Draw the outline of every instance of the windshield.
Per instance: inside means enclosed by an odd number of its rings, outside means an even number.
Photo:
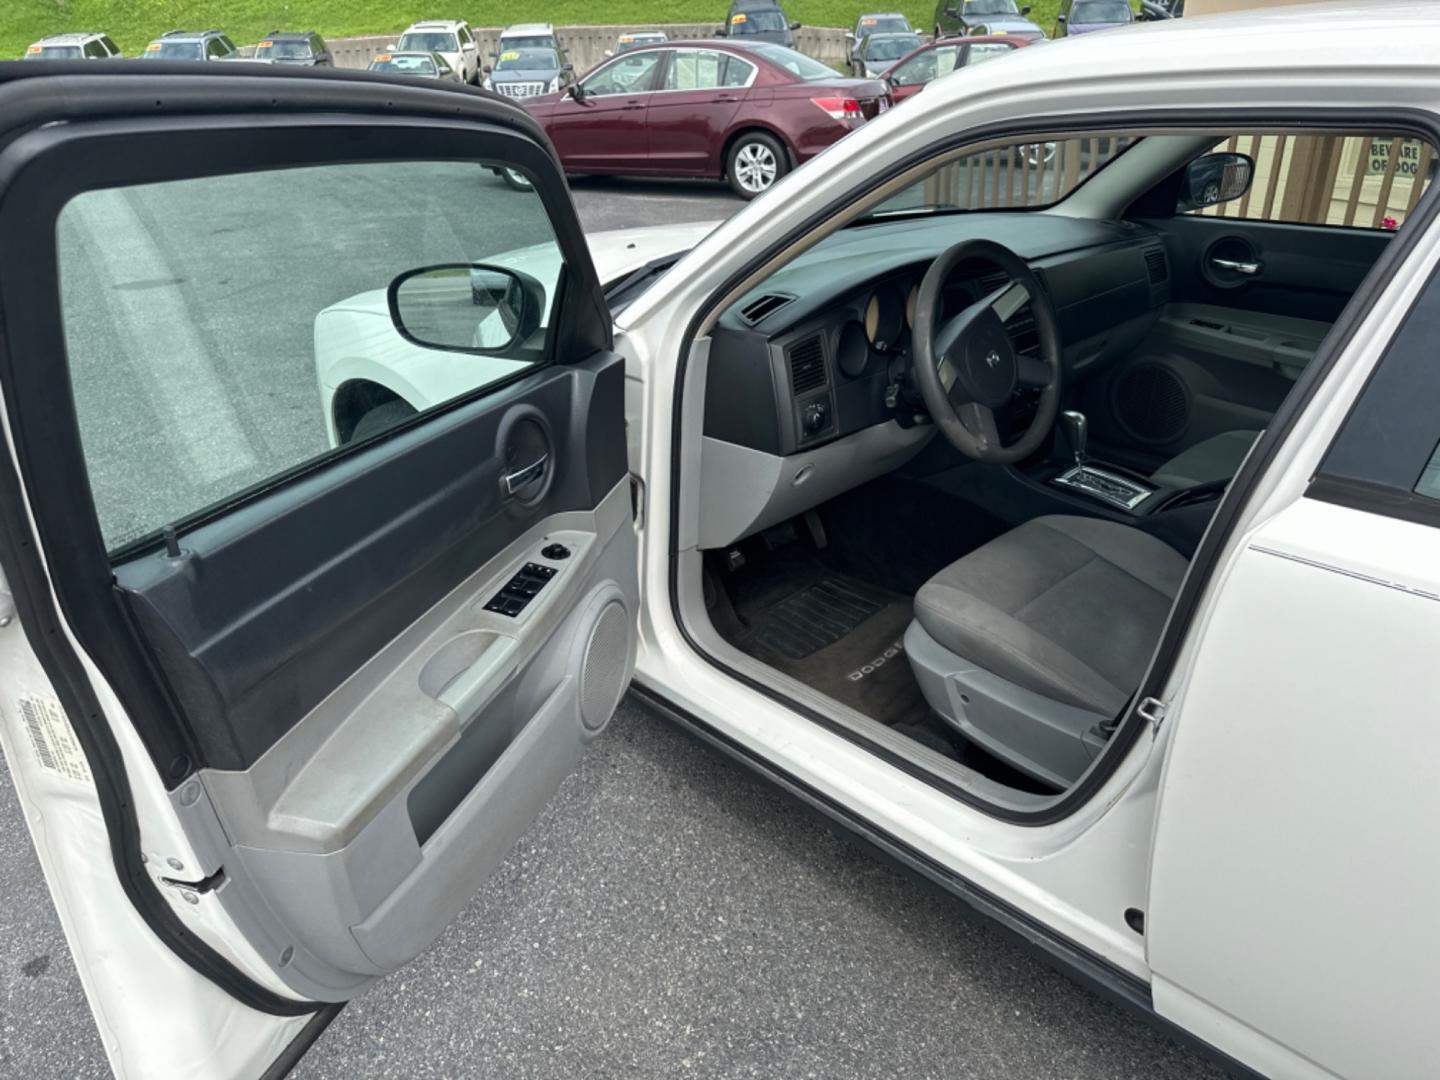
[[[143,54],[143,59],[160,60],[203,60],[203,50],[200,42],[174,42],[162,41],[149,44]]]
[[[82,59],[82,49],[78,46],[41,46],[36,45],[28,47],[24,60],[59,59]]]
[[[1018,8],[1014,0],[965,0],[963,11],[966,16],[981,15],[1019,14]]]
[[[920,46],[921,42],[918,35],[898,35],[868,39],[864,59],[882,61],[899,59]]]
[[[1070,21],[1074,23],[1119,23],[1132,21],[1133,16],[1128,0],[1075,0],[1070,16]]]
[[[1127,136],[1077,137],[1055,142],[1010,144],[942,161],[927,176],[888,199],[860,219],[859,223],[897,217],[973,211],[1019,211],[1044,209],[1067,197],[1140,140]]]
[[[771,63],[780,67],[804,81],[815,81],[836,79],[840,77],[834,69],[790,48],[768,43],[757,43],[748,47],[755,53]]]
[[[656,34],[652,35],[643,35],[623,36],[618,39],[617,53],[648,45],[661,43],[667,40],[663,34]]]
[[[561,67],[556,53],[550,49],[527,49],[518,51],[508,51],[501,53],[493,71],[555,71]]]
[[[739,36],[758,33],[784,31],[787,25],[782,13],[775,9],[759,9],[732,13],[730,31],[732,35]]]
[[[397,51],[408,52],[459,52],[455,34],[447,32],[411,32],[403,35],[398,44]]]
[[[399,55],[383,54],[376,57],[369,66],[370,71],[429,76],[436,76],[437,69],[433,59],[424,55]]]
[[[861,19],[857,31],[857,35],[862,37],[871,34],[893,32],[905,33],[912,29],[907,19],[902,16],[870,16]]]
[[[262,41],[256,47],[255,58],[261,60],[267,59],[274,60],[307,60],[313,57],[308,43],[300,41]]]
[[[501,41],[501,48],[508,51],[532,49],[556,49],[556,43],[553,35],[544,34],[540,35],[513,36],[507,35]]]

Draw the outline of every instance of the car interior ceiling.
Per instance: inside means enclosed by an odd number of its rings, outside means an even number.
[[[1387,243],[1391,232],[1175,212],[1189,175],[1184,165],[1139,187],[1123,218],[1098,220],[1052,213],[918,212],[862,221],[830,235],[752,288],[722,314],[711,332],[702,446],[699,538],[705,610],[714,633],[735,650],[1012,791],[1045,797],[1072,785],[1100,753],[1138,686],[1190,559],[1230,479]],[[917,292],[928,267],[949,247],[965,240],[998,241],[1026,262],[1055,311],[1064,378],[1057,415],[1032,453],[1008,463],[971,459],[935,431],[913,378]],[[950,270],[938,295],[941,322],[1007,287],[1007,275],[987,259],[966,259]],[[1036,418],[1038,395],[1021,385],[995,414],[1004,442],[1016,440]],[[1035,313],[1028,302],[1004,330],[1020,361],[1040,354]]]

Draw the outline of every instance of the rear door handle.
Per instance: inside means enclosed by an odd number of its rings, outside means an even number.
[[[536,461],[515,471],[502,476],[501,481],[506,495],[513,497],[523,488],[543,477],[547,467],[549,454],[545,454]]]
[[[645,102],[638,102],[630,101],[622,106],[622,111],[643,109],[645,106]]]
[[[1218,258],[1211,258],[1211,265],[1219,269],[1225,270],[1247,276],[1256,276],[1261,270],[1263,265],[1259,262],[1251,262]]]

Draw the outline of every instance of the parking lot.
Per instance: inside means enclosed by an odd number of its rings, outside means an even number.
[[[295,1074],[302,1077],[412,1076],[791,1076],[1180,1077],[1213,1075],[1200,1059],[1039,963],[992,927],[964,918],[963,909],[854,851],[768,788],[637,705],[626,704],[613,727],[481,895],[423,959],[346,1009]],[[45,1077],[106,1076],[104,1056],[8,785],[0,809],[0,843],[9,871],[0,877],[0,931],[6,956],[0,1074]],[[719,183],[587,180],[573,192],[587,231],[722,218],[739,204]],[[314,391],[305,350],[257,348],[251,339],[247,357],[275,357],[276,367],[246,377]],[[304,259],[304,244],[279,245],[277,258]]]

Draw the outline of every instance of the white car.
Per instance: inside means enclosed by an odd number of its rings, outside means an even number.
[[[409,416],[454,398],[481,382],[488,383],[528,366],[525,362],[500,356],[483,358],[487,369],[478,375],[473,367],[457,367],[453,355],[410,342],[395,329],[386,287],[354,295],[319,312],[314,323],[314,357],[328,435],[332,446],[370,436]],[[610,292],[626,284],[640,271],[667,266],[716,227],[712,223],[595,233],[585,238],[603,288]],[[554,281],[559,274],[560,252],[551,242],[495,257],[486,262],[520,271],[539,281]],[[615,294],[610,301],[612,310],[623,298]],[[648,285],[648,276],[632,285]]]
[[[480,76],[480,61],[477,43],[467,22],[463,20],[434,20],[414,23],[405,30],[396,43],[385,50],[391,53],[439,53],[448,65],[459,74],[462,82],[478,85]]]
[[[111,80],[67,73],[63,94],[1,70],[0,379],[6,437],[0,469],[0,742],[110,1060],[120,1076],[258,1077],[290,1068],[343,1005],[397,972],[446,932],[603,729],[625,690],[1008,930],[1055,965],[1234,1070],[1286,1077],[1427,1077],[1437,1061],[1439,875],[1427,847],[1440,813],[1440,682],[1430,675],[1440,643],[1440,191],[1440,28],[1429,0],[1388,0],[1159,21],[968,69],[851,134],[703,237],[634,239],[683,256],[623,306],[609,299],[546,139],[513,104],[443,86],[351,79],[339,114],[331,80],[216,65],[117,100]],[[351,315],[373,335],[374,372],[418,410],[361,440],[325,435],[314,387],[367,333],[327,328]],[[265,214],[275,228],[196,250],[195,206],[213,230]],[[387,324],[374,296],[309,339],[320,309],[386,281]],[[529,175],[530,195],[473,183],[476,162]],[[117,124],[146,148],[143,174],[110,147]],[[433,372],[396,335],[453,367]]]
[[[551,49],[563,57],[565,51],[561,46],[553,24],[547,23],[526,23],[511,25],[503,29],[498,40],[498,47],[491,59],[496,59],[505,51],[527,49]]]
[[[104,59],[118,58],[123,55],[108,34],[90,32],[86,33],[66,33],[49,36],[33,43],[27,47],[22,60],[49,60]]]

